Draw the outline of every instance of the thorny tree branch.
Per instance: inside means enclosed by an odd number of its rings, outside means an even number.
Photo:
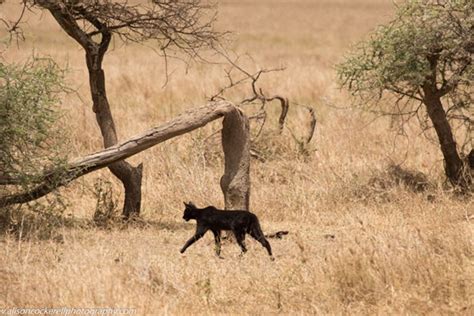
[[[16,20],[10,21],[8,21],[2,18],[0,18],[0,22],[2,22],[3,23],[5,27],[7,32],[9,33],[9,37],[8,42],[11,43],[15,38],[18,42],[20,40],[24,41],[24,35],[22,30],[20,26],[20,24],[22,21],[25,13],[28,8],[26,0],[22,1],[22,8],[19,16]],[[0,4],[1,4],[5,1],[0,0]]]
[[[262,74],[265,74],[273,72],[283,71],[285,68],[262,69],[252,74],[238,64],[239,56],[234,60],[229,57],[227,53],[217,52],[225,58],[230,65],[230,68],[226,72],[226,76],[229,82],[210,98],[211,102],[218,99],[224,99],[224,93],[229,90],[244,83],[250,82],[251,86],[252,94],[238,103],[242,105],[258,101],[261,103],[261,111],[264,111],[266,103],[275,100],[280,101],[281,107],[281,112],[279,120],[279,127],[282,132],[289,107],[289,103],[288,99],[278,95],[269,96],[265,95],[262,89],[257,87],[258,81]],[[236,70],[244,76],[236,80],[232,77],[232,71]]]
[[[192,60],[210,63],[202,52],[208,49],[213,50],[219,42],[224,41],[228,33],[216,31],[213,26],[216,20],[217,14],[216,5],[205,0],[182,0],[178,1],[158,0],[145,1],[135,4],[125,0],[114,1],[110,0],[22,0],[23,7],[19,18],[14,21],[0,20],[0,24],[4,24],[10,35],[10,39],[24,40],[21,23],[24,18],[26,10],[41,9],[46,9],[64,17],[55,16],[58,22],[68,24],[62,25],[65,30],[70,29],[69,34],[87,50],[86,45],[90,48],[95,46],[106,47],[104,37],[110,39],[114,34],[124,42],[133,42],[146,46],[163,58],[166,79],[164,85],[168,82],[168,63],[170,59],[176,59],[182,61],[188,68]]]
[[[238,56],[234,59],[230,58],[227,53],[218,51],[218,54],[225,58],[230,67],[225,70],[227,80],[227,84],[219,89],[218,92],[210,97],[210,101],[221,100],[226,100],[225,94],[230,90],[249,82],[250,86],[251,95],[235,103],[241,106],[257,102],[261,105],[259,110],[256,114],[249,117],[250,120],[255,120],[262,121],[255,138],[259,137],[267,120],[267,114],[265,108],[267,103],[277,100],[281,106],[281,110],[279,118],[279,131],[282,132],[284,127],[290,104],[289,99],[280,95],[267,95],[262,88],[258,87],[258,83],[262,76],[269,73],[283,71],[284,68],[261,69],[253,73],[245,69],[239,65],[239,60],[242,56]],[[310,118],[307,135],[300,141],[292,134],[298,144],[305,146],[312,140],[316,126],[316,118],[314,110],[310,107],[294,103],[294,105],[300,106],[307,110]]]
[[[7,28],[12,36],[23,39],[22,32],[20,26],[22,20],[27,9],[38,8],[59,12],[68,17],[68,23],[73,25],[73,29],[80,30],[82,34],[75,32],[69,35],[74,37],[81,45],[97,44],[94,40],[97,36],[116,35],[125,42],[134,42],[141,43],[151,40],[158,42],[160,51],[169,58],[170,54],[180,52],[191,58],[204,59],[200,53],[201,49],[214,47],[219,40],[223,39],[226,33],[215,31],[213,27],[217,15],[215,5],[202,0],[182,0],[178,1],[156,0],[146,3],[132,4],[125,0],[118,1],[106,0],[23,0],[23,7],[19,18],[13,22],[0,20]]]

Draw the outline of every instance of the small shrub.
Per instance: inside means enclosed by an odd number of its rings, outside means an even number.
[[[94,185],[94,193],[97,200],[96,205],[95,211],[93,217],[93,221],[97,227],[106,228],[110,228],[119,222],[122,222],[122,218],[117,208],[118,202],[113,196],[112,186],[111,182],[103,179],[98,179]]]

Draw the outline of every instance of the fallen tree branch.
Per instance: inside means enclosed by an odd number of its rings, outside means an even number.
[[[218,101],[196,109],[190,110],[166,123],[112,146],[100,151],[74,160],[69,163],[63,168],[46,171],[43,176],[39,177],[38,185],[29,191],[0,197],[0,207],[29,202],[44,196],[59,187],[63,186],[84,175],[107,166],[136,154],[174,137],[187,133],[223,116],[235,117],[232,114],[245,117],[237,107],[228,101]],[[226,182],[232,183],[234,177],[238,170],[229,170],[226,163],[225,177],[227,175]],[[235,202],[229,204],[248,205],[248,194],[240,193],[247,196],[245,201],[239,203]],[[240,167],[240,161],[239,160],[230,167]],[[16,179],[9,179],[11,184],[15,184]],[[248,171],[244,170],[243,175],[248,174]],[[227,189],[231,191],[236,188],[233,187]],[[234,123],[235,119],[230,120]],[[226,151],[224,147],[224,155]]]

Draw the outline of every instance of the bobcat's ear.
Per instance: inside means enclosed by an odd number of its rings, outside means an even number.
[[[187,203],[183,201],[183,203],[187,208],[188,204]]]
[[[189,201],[187,205],[192,207],[196,208],[196,207],[193,202]]]

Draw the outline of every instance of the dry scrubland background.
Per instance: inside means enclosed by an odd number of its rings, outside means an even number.
[[[277,260],[272,263],[261,246],[248,239],[249,251],[242,259],[236,244],[223,244],[224,261],[214,257],[212,237],[207,236],[181,256],[178,250],[193,231],[193,224],[182,223],[182,200],[191,200],[200,206],[212,204],[222,208],[223,200],[218,183],[223,169],[218,136],[210,136],[220,128],[220,122],[155,147],[130,159],[133,163],[144,162],[143,215],[145,225],[124,228],[63,227],[60,231],[62,238],[17,241],[12,237],[3,238],[0,250],[0,307],[24,306],[135,307],[139,314],[222,314],[272,314],[293,312],[326,314],[357,313],[438,313],[469,314],[474,313],[472,200],[460,200],[443,190],[442,159],[437,145],[420,136],[415,124],[406,130],[410,138],[398,135],[387,120],[372,121],[373,117],[351,110],[337,110],[330,106],[349,106],[350,99],[336,87],[334,66],[355,41],[362,39],[369,30],[389,19],[393,12],[391,2],[382,0],[246,1],[220,1],[218,28],[235,32],[232,48],[241,53],[250,53],[254,59],[249,68],[286,66],[286,71],[268,76],[263,82],[264,90],[288,96],[293,101],[314,106],[318,119],[316,134],[305,155],[300,152],[288,129],[280,137],[275,133],[277,116],[276,110],[256,147],[267,159],[265,163],[253,160],[251,208],[260,218],[265,232],[288,229],[291,234],[282,240],[270,240]],[[149,48],[115,42],[105,61],[109,97],[120,137],[125,138],[172,118],[190,107],[201,105],[225,80],[221,66],[195,65],[186,73],[183,65],[173,64],[171,80],[164,89],[164,62]],[[5,58],[9,62],[25,60],[32,53],[51,56],[69,68],[68,81],[82,95],[82,100],[71,94],[64,101],[64,127],[71,140],[72,157],[100,149],[102,144],[92,111],[82,50],[58,28],[47,13],[28,14],[28,23],[25,27],[26,42],[10,48]],[[62,190],[70,199],[67,213],[78,221],[92,218],[95,207],[92,185],[100,177],[115,182],[106,170],[90,175]],[[388,167],[391,161],[427,174],[430,182],[429,191],[417,193],[397,181]],[[296,106],[290,110],[288,127],[297,135],[304,135],[307,116]],[[13,0],[2,7],[1,15],[13,18],[19,11]]]

